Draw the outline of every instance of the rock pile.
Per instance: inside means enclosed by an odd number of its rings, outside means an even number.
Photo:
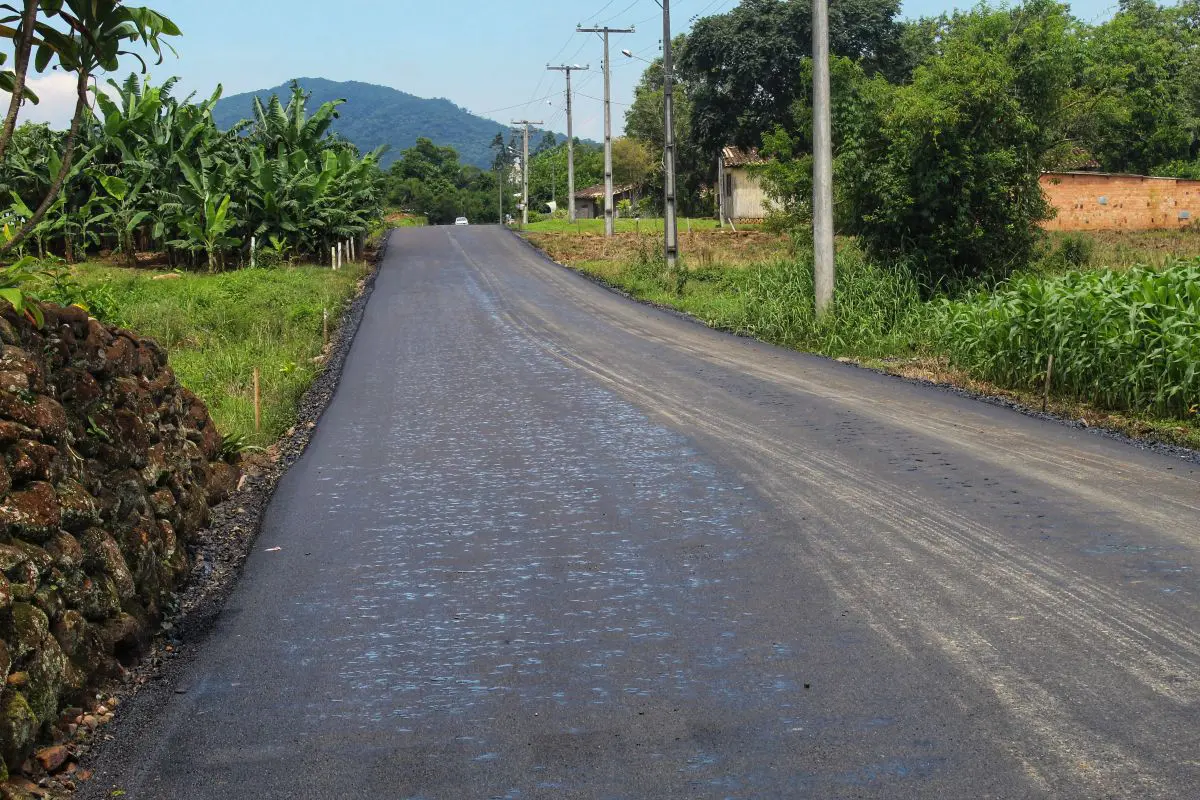
[[[75,307],[43,306],[44,325],[40,328],[0,302],[0,537],[0,778],[24,762],[67,704],[82,705],[97,685],[117,675],[136,658],[171,602],[172,593],[189,568],[187,545],[207,523],[209,504],[219,502],[236,486],[237,469],[221,460],[222,440],[201,401],[178,383],[160,346],[129,331],[106,326]]]

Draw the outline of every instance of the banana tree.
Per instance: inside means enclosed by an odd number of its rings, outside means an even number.
[[[98,174],[94,176],[105,192],[105,196],[97,196],[96,201],[103,210],[91,219],[91,223],[105,223],[117,240],[118,248],[124,255],[128,266],[137,266],[136,253],[135,233],[151,213],[141,208],[144,192],[149,179],[149,175],[143,175],[132,184],[117,176]]]
[[[230,214],[231,197],[227,194],[218,199],[210,195],[204,198],[202,216],[197,219],[182,219],[177,223],[186,238],[173,243],[186,249],[193,250],[202,249],[206,252],[209,272],[217,272],[220,254],[229,249],[240,244],[239,240],[227,234],[239,223]]]
[[[116,71],[121,56],[130,55],[139,60],[146,72],[146,64],[139,54],[126,48],[128,43],[141,43],[155,52],[161,62],[165,37],[179,35],[179,29],[170,19],[148,8],[127,6],[119,0],[36,0],[24,0],[18,27],[0,26],[0,35],[9,35],[17,44],[12,103],[18,107],[31,59],[36,70],[43,73],[54,61],[64,71],[75,74],[75,111],[58,172],[47,194],[32,215],[17,232],[0,244],[0,256],[10,251],[28,237],[50,210],[67,179],[74,161],[77,142],[89,105],[89,82],[98,70]],[[12,135],[7,117],[4,129],[0,131],[0,143],[6,146]],[[16,110],[10,105],[11,122],[15,124]],[[46,15],[46,20],[38,21],[39,11]],[[65,25],[65,32],[54,24]],[[10,5],[6,10],[17,11]]]

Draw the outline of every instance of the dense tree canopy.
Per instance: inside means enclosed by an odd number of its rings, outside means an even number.
[[[687,83],[692,106],[691,122],[696,143],[704,154],[714,158],[721,147],[731,144],[748,147],[759,146],[763,135],[788,121],[806,56],[811,57],[811,3],[807,0],[745,0],[728,13],[698,20],[682,51],[679,63],[681,79]],[[859,61],[869,73],[892,68],[899,55],[901,27],[896,21],[899,0],[844,0],[830,5],[830,47],[833,54]]]
[[[497,168],[486,172],[473,165],[462,165],[454,148],[439,146],[426,138],[419,138],[414,146],[403,151],[388,171],[387,190],[389,203],[406,211],[424,216],[433,224],[451,224],[458,216],[465,216],[473,222],[498,222],[501,193],[497,180],[510,174],[514,160],[501,134],[497,134]],[[510,214],[515,205],[506,186],[504,193],[505,212]]]

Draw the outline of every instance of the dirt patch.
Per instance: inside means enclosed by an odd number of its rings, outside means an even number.
[[[1061,421],[1076,427],[1110,432],[1137,444],[1191,460],[1200,459],[1200,427],[1175,420],[1139,416],[1135,414],[1106,411],[1070,398],[1051,396],[1043,408],[1043,397],[1036,392],[1005,389],[991,383],[974,378],[967,373],[949,365],[945,358],[924,357],[863,362],[860,365],[893,375],[947,389],[999,404],[1034,416]]]

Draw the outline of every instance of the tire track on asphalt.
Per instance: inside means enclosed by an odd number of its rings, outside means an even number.
[[[1165,790],[1143,758],[1079,718],[1059,695],[1004,658],[1014,648],[999,639],[1004,630],[987,633],[989,610],[976,608],[964,624],[964,594],[999,596],[1015,608],[1034,606],[1037,622],[1055,643],[1072,640],[1080,651],[1109,667],[1111,688],[1129,679],[1185,712],[1198,701],[1194,677],[1200,667],[1200,636],[1189,625],[1090,579],[1087,575],[1043,554],[1034,554],[1005,541],[1003,534],[835,457],[812,449],[797,453],[793,445],[737,421],[733,414],[712,415],[659,380],[653,393],[642,376],[626,376],[571,346],[573,339],[462,249],[500,303],[506,320],[548,352],[685,431],[696,431],[730,446],[767,496],[807,518],[815,515],[840,534],[837,543],[815,537],[798,544],[804,553],[816,555],[820,573],[846,602],[860,607],[868,593],[872,628],[901,652],[912,658],[912,642],[932,642],[991,694],[1028,739],[1018,755],[1041,786],[1049,788],[1057,782],[1039,762],[1052,752],[1057,770],[1072,773],[1092,790],[1105,793],[1136,788],[1139,797]],[[644,325],[579,298],[588,291],[553,276],[552,285],[590,313],[632,335],[707,362],[829,401],[854,403],[847,393],[812,387],[812,382],[723,354],[663,334]],[[844,520],[807,500],[812,496],[828,496],[832,495],[883,527],[865,540],[860,520]],[[961,445],[962,424],[949,436],[932,421],[917,425],[895,413],[878,413],[877,405],[859,403],[880,419]],[[1153,521],[1170,520],[1175,534],[1194,544],[1192,531],[1171,514],[1149,514]],[[894,561],[920,565],[915,579],[903,584],[892,565]],[[1068,458],[1039,456],[1045,472],[1076,463]],[[1127,724],[1152,740],[1152,721],[1128,720]],[[1084,457],[1090,470],[1104,470],[1113,459]],[[888,608],[910,608],[901,626]],[[1111,500],[1104,491],[1082,491],[1085,497]],[[1057,481],[1064,490],[1080,490],[1079,481]],[[878,577],[890,569],[893,580],[883,589]],[[1137,469],[1117,471],[1125,479]]]

